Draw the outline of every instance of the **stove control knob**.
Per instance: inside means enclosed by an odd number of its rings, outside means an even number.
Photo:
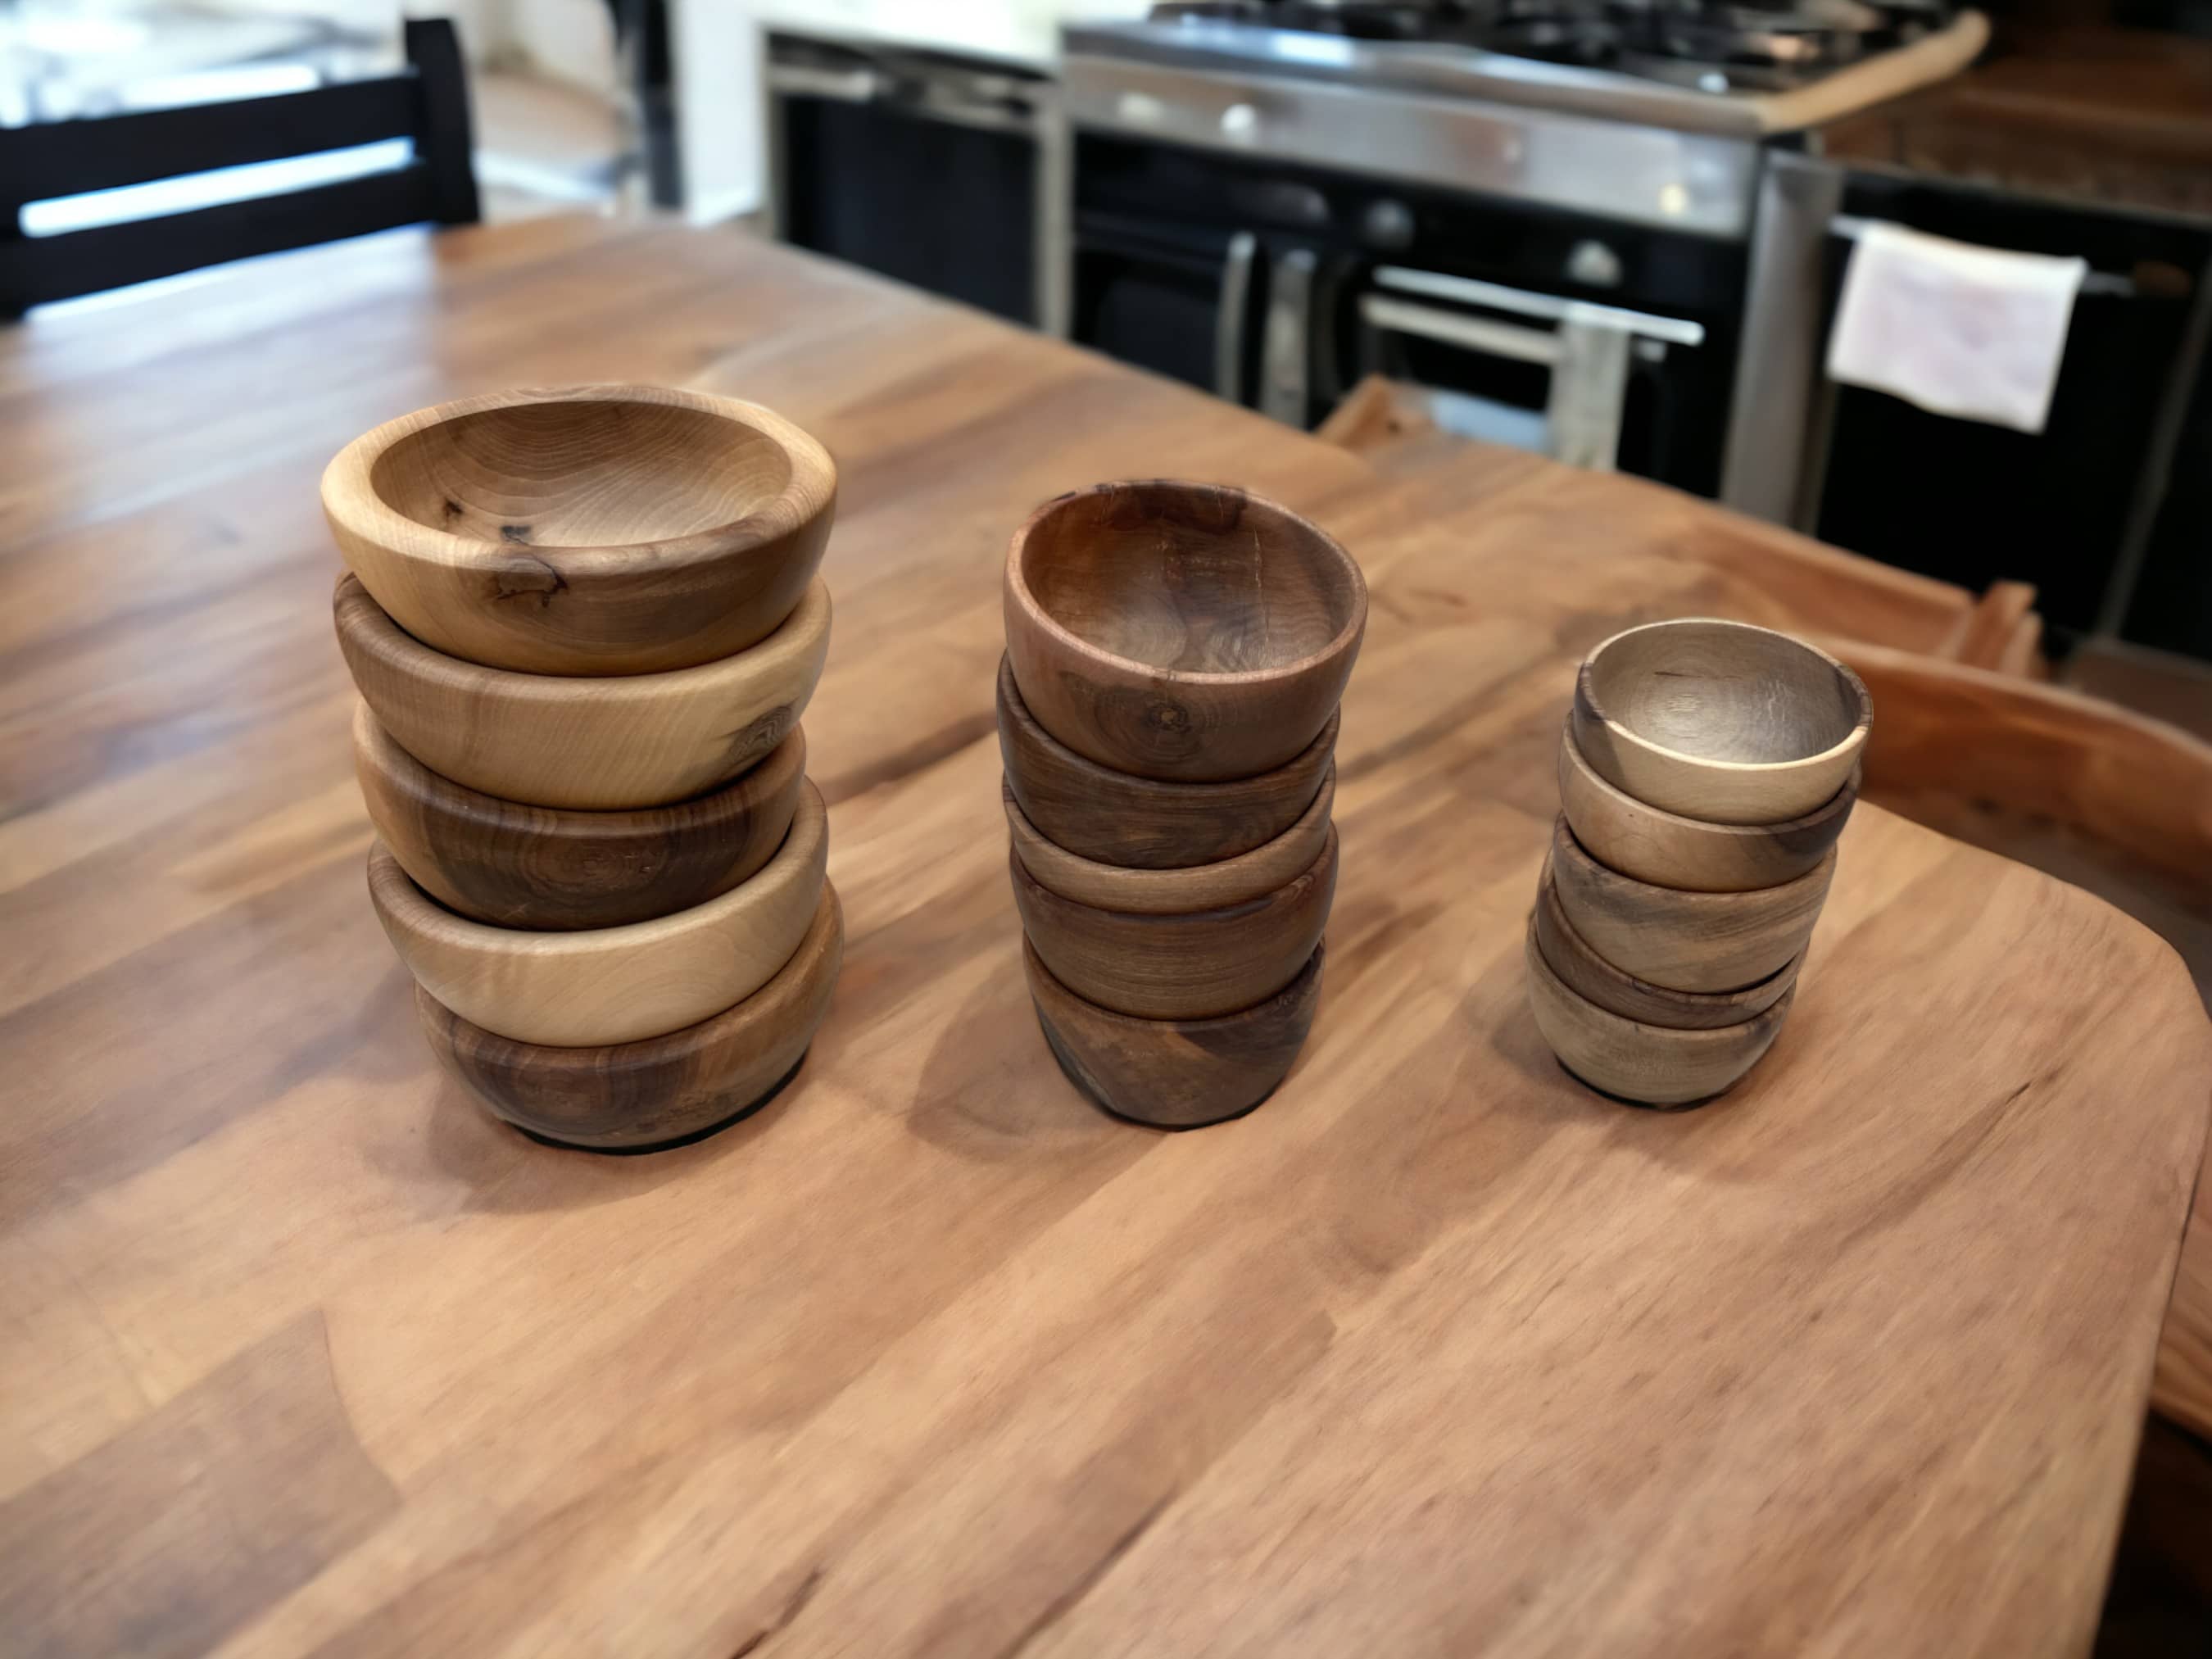
[[[1362,228],[1364,240],[1372,246],[1389,252],[1402,252],[1412,246],[1417,228],[1414,213],[1404,202],[1385,197],[1372,203],[1363,216]]]
[[[1577,241],[1570,251],[1565,268],[1569,280],[1584,286],[1611,289],[1621,285],[1625,271],[1619,254],[1608,246],[1592,238]]]

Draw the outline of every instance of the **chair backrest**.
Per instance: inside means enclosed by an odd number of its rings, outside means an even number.
[[[27,307],[179,273],[222,262],[413,223],[471,223],[479,217],[465,82],[457,37],[448,20],[421,19],[405,22],[406,69],[394,76],[253,99],[29,125],[0,131],[0,315],[19,316]],[[403,167],[269,196],[43,236],[23,234],[23,204],[248,164],[274,161],[402,137],[413,140],[414,157]]]

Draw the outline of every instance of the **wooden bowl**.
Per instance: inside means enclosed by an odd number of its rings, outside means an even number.
[[[1676,991],[1636,978],[1605,960],[1576,931],[1559,904],[1554,884],[1547,874],[1542,882],[1534,915],[1535,939],[1546,961],[1563,983],[1587,1001],[1638,1023],[1676,1030],[1712,1029],[1738,1024],[1764,1012],[1794,988],[1804,957],[1802,951],[1776,973],[1742,990],[1712,994]]]
[[[1699,891],[1736,892],[1775,886],[1804,875],[1834,847],[1858,798],[1861,772],[1856,766],[1836,794],[1810,814],[1783,823],[1757,825],[1716,823],[1668,812],[1626,794],[1598,774],[1582,753],[1570,723],[1563,732],[1558,764],[1561,806],[1577,841],[1600,862],[1621,873],[1661,886]]]
[[[1212,1019],[1144,1020],[1115,1013],[1076,995],[1053,975],[1031,944],[1024,940],[1024,962],[1036,1009],[1047,1042],[1067,1077],[1094,1102],[1119,1116],[1160,1127],[1193,1128],[1241,1116],[1265,1102],[1290,1071],[1309,1034],[1318,1003],[1324,951],[1319,946],[1291,981],[1272,998],[1243,1011]]]
[[[1556,823],[1548,868],[1561,909],[1571,926],[1598,956],[1626,975],[1673,990],[1702,993],[1731,992],[1750,988],[1774,975],[1802,953],[1822,908],[1837,862],[1833,848],[1807,874],[1776,887],[1741,893],[1703,893],[1659,886],[1624,876],[1599,863],[1575,840],[1563,815]]]
[[[579,811],[523,805],[471,791],[428,769],[392,740],[363,702],[356,708],[353,734],[356,772],[368,811],[380,838],[409,876],[434,898],[462,915],[497,927],[558,931],[619,927],[690,909],[745,881],[760,869],[782,842],[796,807],[806,764],[804,731],[795,729],[761,763],[715,792],[668,806],[630,811]]]
[[[1054,976],[1078,995],[1106,1009],[1144,1019],[1203,1020],[1249,1008],[1276,994],[1296,976],[1319,944],[1327,921],[1337,876],[1337,836],[1333,826],[1315,863],[1285,886],[1236,905],[1174,916],[1109,910],[1066,900],[1036,883],[1015,854],[1009,860],[1018,909],[1030,942]]]
[[[501,1119],[542,1139],[599,1150],[647,1151],[692,1140],[741,1119],[764,1104],[793,1075],[828,1010],[842,959],[843,933],[841,908],[833,887],[825,883],[809,928],[782,969],[745,1000],[703,1021],[661,1036],[608,1047],[553,1048],[514,1042],[472,1025],[417,986],[417,1014],[439,1064]]]
[[[1133,869],[1086,859],[1064,849],[1042,835],[1022,811],[1009,785],[1002,781],[1002,800],[1016,856],[1035,881],[1059,896],[1104,909],[1152,915],[1183,915],[1239,904],[1285,886],[1313,865],[1323,850],[1331,824],[1334,775],[1332,765],[1307,812],[1281,835],[1248,853],[1225,860],[1179,869]]]
[[[1185,781],[1247,778],[1286,765],[1315,739],[1340,703],[1364,631],[1368,598],[1359,568],[1334,539],[1285,507],[1222,486],[1157,481],[1101,484],[1046,503],[1014,534],[1006,569],[1003,601],[1008,652],[1022,696],[1035,718],[1063,744],[1103,766],[1139,775]]]
[[[486,1031],[519,1042],[565,1047],[625,1043],[680,1030],[744,1000],[782,969],[803,939],[818,906],[828,849],[826,815],[818,791],[807,783],[782,846],[751,880],[694,908],[644,923],[578,932],[537,933],[488,927],[447,912],[416,886],[382,843],[372,845],[368,869],[371,899],[394,947],[417,981],[441,1003]]]
[[[429,769],[468,788],[513,802],[601,811],[661,805],[706,793],[759,763],[795,729],[823,671],[830,641],[830,605],[827,588],[817,580],[781,628],[747,651],[690,669],[629,677],[556,677],[487,668],[434,652],[398,627],[352,576],[338,584],[334,607],[339,645],[362,695],[391,737]]]
[[[1802,641],[1772,630],[1716,619],[1681,619],[1630,629],[1600,645],[1581,665],[1572,719],[1574,736],[1590,767],[1618,789],[1662,810],[1711,823],[1770,825],[1811,815],[1838,793],[1857,763],[1870,727],[1871,700],[1863,684],[1848,666]]]
[[[1765,1054],[1781,1029],[1794,999],[1794,986],[1760,1013],[1741,1024],[1709,1029],[1677,1030],[1642,1024],[1608,1011],[1579,996],[1556,975],[1540,950],[1533,925],[1525,945],[1530,1003],[1539,1030],[1562,1064],[1578,1079],[1603,1092],[1632,1102],[1661,1106],[1683,1105],[1708,1098],[1732,1087]]]
[[[1006,781],[1023,813],[1041,834],[1072,854],[1134,870],[1179,868],[1225,861],[1255,849],[1283,835],[1310,809],[1332,761],[1340,722],[1334,713],[1311,743],[1286,765],[1251,778],[1212,783],[1178,783],[1138,777],[1099,765],[1060,744],[1035,720],[1020,697],[1008,659],[1002,658],[998,681],[998,726]]]
[[[323,475],[321,500],[343,559],[383,608],[416,637],[445,654],[496,668],[560,675],[641,674],[689,667],[734,654],[774,633],[805,595],[823,554],[835,513],[836,468],[820,443],[760,406],[688,391],[640,386],[592,386],[493,393],[415,412],[374,429],[341,450]]]

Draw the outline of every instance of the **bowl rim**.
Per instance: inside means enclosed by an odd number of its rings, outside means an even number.
[[[1255,1005],[1224,1014],[1192,1018],[1157,1018],[1124,1014],[1089,1000],[1054,974],[1024,931],[1020,934],[1025,969],[1048,981],[1058,994],[1102,1021],[1157,1034],[1199,1032],[1250,1023],[1256,1017],[1304,990],[1322,970],[1328,944],[1326,938],[1317,942],[1310,956],[1283,988]]]
[[[341,574],[332,594],[336,624],[342,635],[407,680],[439,680],[464,695],[495,697],[515,702],[556,704],[580,696],[596,703],[652,706],[668,697],[679,697],[710,683],[760,684],[805,662],[818,646],[825,650],[833,608],[827,583],[817,574],[798,605],[776,629],[750,647],[690,667],[629,675],[556,675],[495,667],[440,651],[408,632],[383,608],[356,574],[349,569]],[[349,582],[359,589],[370,609],[349,612],[345,604]]]
[[[664,575],[751,550],[816,518],[835,502],[838,483],[835,460],[817,439],[759,404],[684,388],[633,382],[584,383],[556,386],[511,388],[451,400],[397,416],[353,439],[325,465],[319,495],[326,514],[345,532],[399,558],[465,573],[481,569],[488,556],[511,561],[519,554],[554,560],[563,580],[608,577],[635,570],[640,554],[651,553],[656,572]],[[645,404],[689,410],[761,433],[782,449],[791,464],[785,486],[773,497],[741,518],[681,537],[578,545],[508,544],[434,528],[396,510],[376,491],[373,469],[386,453],[404,439],[465,417],[495,410],[565,403]]]
[[[817,847],[826,854],[828,831],[826,805],[811,779],[803,780],[791,825],[776,851],[750,879],[696,906],[642,921],[599,928],[557,931],[507,927],[477,921],[441,904],[416,883],[380,834],[370,848],[368,879],[379,899],[416,934],[437,934],[446,944],[485,957],[561,962],[586,961],[603,952],[648,949],[688,938],[744,909],[756,885],[775,876],[785,880],[812,860]]]
[[[1164,897],[1202,875],[1215,880],[1259,866],[1263,853],[1308,827],[1316,817],[1331,818],[1337,775],[1333,757],[1325,765],[1315,798],[1292,823],[1273,837],[1243,853],[1197,865],[1152,867],[1111,865],[1059,846],[1034,824],[1015,795],[1010,776],[1001,775],[1002,804],[1014,836],[1014,854],[1031,878],[1044,886],[1021,854],[1021,837],[1024,832],[1052,848],[1085,878],[1136,878],[1134,884],[1161,890]],[[1173,906],[1164,911],[1126,913],[1174,915],[1195,914],[1188,908]],[[1090,901],[1057,894],[1072,902],[1091,904]],[[1208,909],[1231,908],[1218,902]],[[1275,890],[1270,887],[1258,890],[1258,896]]]
[[[1575,735],[1571,720],[1562,731],[1561,750],[1583,782],[1593,786],[1611,804],[1628,807],[1656,821],[1661,828],[1736,841],[1821,828],[1832,816],[1851,811],[1863,787],[1863,760],[1856,760],[1847,776],[1833,794],[1812,810],[1796,817],[1765,823],[1741,823],[1696,818],[1644,800],[1617,787],[1589,761]],[[1566,816],[1563,799],[1560,815]]]
[[[1669,895],[1698,907],[1717,909],[1773,906],[1785,910],[1788,907],[1780,896],[1819,884],[1825,888],[1831,884],[1839,860],[1840,847],[1832,843],[1808,870],[1787,881],[1740,891],[1717,891],[1670,887],[1624,873],[1604,863],[1580,842],[1563,808],[1555,817],[1544,878],[1554,879],[1551,860],[1563,856],[1588,866],[1595,882],[1624,884],[1628,887]]]
[[[1602,1029],[1618,1027],[1643,1038],[1660,1038],[1685,1050],[1725,1047],[1732,1041],[1741,1041],[1750,1027],[1768,1022],[1778,1027],[1793,1004],[1799,988],[1794,981],[1771,1004],[1744,1020],[1724,1025],[1681,1028],[1651,1025],[1617,1013],[1589,1000],[1567,983],[1544,957],[1537,938],[1535,915],[1532,909],[1527,926],[1523,951],[1528,973],[1540,975],[1555,992]]]
[[[1083,912],[1116,918],[1135,918],[1149,923],[1181,923],[1199,927],[1241,917],[1295,887],[1314,881],[1328,867],[1339,865],[1339,831],[1333,821],[1325,836],[1321,852],[1304,867],[1289,879],[1245,899],[1197,911],[1153,913],[1115,909],[1065,896],[1036,879],[1022,861],[1017,847],[1009,846],[1008,855],[1013,875],[1024,890],[1033,889],[1054,906],[1067,907]]]
[[[1741,1005],[1787,975],[1787,984],[1768,1001],[1737,1024],[1747,1023],[1794,987],[1809,949],[1809,939],[1789,961],[1759,981],[1729,991],[1700,992],[1678,990],[1645,981],[1610,962],[1578,932],[1558,896],[1555,877],[1548,863],[1540,878],[1539,890],[1530,924],[1540,955],[1566,989],[1576,991],[1542,950],[1542,931],[1539,915],[1546,911],[1573,946],[1577,946],[1601,978],[1662,1002],[1678,1002],[1691,1009],[1719,1010],[1732,1005]],[[1648,1027],[1657,1030],[1727,1029],[1723,1027]],[[1620,1017],[1638,1025],[1649,1025],[1624,1014]],[[1600,1003],[1591,1005],[1613,1013]]]
[[[803,726],[795,722],[790,733],[750,768],[701,793],[657,806],[609,809],[560,807],[508,800],[443,775],[409,752],[386,729],[365,696],[357,695],[352,731],[353,750],[357,761],[372,767],[389,787],[403,792],[411,802],[429,802],[429,810],[482,822],[491,817],[483,804],[507,811],[520,811],[557,821],[527,829],[495,824],[505,838],[520,841],[548,838],[592,841],[668,835],[671,815],[713,806],[726,815],[742,797],[750,805],[767,798],[763,785],[793,786],[805,778],[806,748]],[[720,815],[693,827],[696,834],[720,830],[724,825]],[[782,781],[769,769],[796,769],[798,779]],[[416,773],[434,781],[434,789],[421,786]]]
[[[1602,641],[1585,655],[1577,671],[1575,695],[1589,714],[1614,738],[1624,740],[1651,757],[1673,764],[1747,777],[1772,776],[1823,769],[1863,748],[1871,730],[1872,699],[1863,682],[1848,665],[1796,635],[1728,618],[1702,616],[1665,618],[1622,629]],[[1650,739],[1620,722],[1605,709],[1594,685],[1596,659],[1611,647],[1632,635],[1692,625],[1715,627],[1766,635],[1819,659],[1838,675],[1856,697],[1858,715],[1850,732],[1837,743],[1814,754],[1769,762],[1732,761],[1694,755]]]
[[[1363,635],[1369,612],[1369,595],[1364,572],[1340,542],[1312,520],[1272,499],[1236,486],[1168,478],[1125,478],[1102,482],[1054,497],[1035,508],[1012,534],[1005,566],[1005,585],[1027,620],[1060,646],[1093,665],[1122,676],[1152,679],[1179,686],[1232,689],[1296,678],[1343,655]],[[1266,668],[1226,672],[1179,670],[1110,652],[1075,635],[1047,611],[1030,587],[1022,569],[1024,552],[1031,534],[1048,517],[1085,498],[1139,486],[1215,495],[1236,494],[1248,507],[1256,507],[1302,527],[1351,575],[1352,612],[1344,627],[1320,648],[1291,662]]]

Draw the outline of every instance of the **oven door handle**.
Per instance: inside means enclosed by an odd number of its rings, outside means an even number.
[[[767,82],[771,91],[861,106],[876,100],[885,90],[884,78],[873,70],[863,67],[843,70],[771,61],[767,70]]]
[[[1258,252],[1257,237],[1249,231],[1240,231],[1231,237],[1222,268],[1215,331],[1214,389],[1218,396],[1231,403],[1243,404],[1246,340],[1249,325],[1253,276]]]

